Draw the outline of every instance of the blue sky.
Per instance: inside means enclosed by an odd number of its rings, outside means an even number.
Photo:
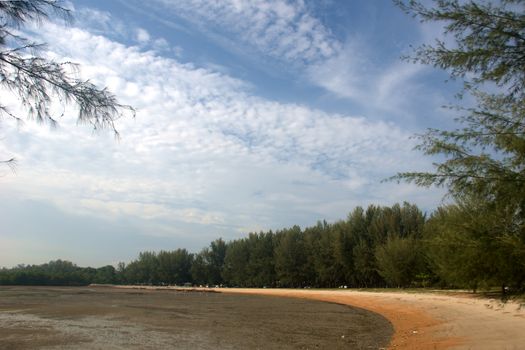
[[[54,20],[26,30],[25,34],[37,41],[49,43],[43,55],[56,60],[80,63],[80,76],[114,92],[121,102],[136,107],[136,118],[121,118],[116,125],[122,137],[118,142],[108,130],[94,133],[87,125],[76,125],[74,106],[53,105],[54,114],[63,115],[58,130],[28,121],[20,126],[1,120],[0,156],[18,158],[16,175],[4,168],[0,178],[0,267],[24,263],[41,263],[58,258],[71,260],[81,265],[100,266],[133,259],[140,251],[183,248],[196,252],[215,238],[234,239],[254,231],[279,229],[297,224],[304,227],[323,219],[333,221],[344,218],[354,207],[410,201],[429,211],[442,203],[443,189],[421,189],[411,185],[380,181],[400,171],[431,169],[432,159],[412,150],[416,142],[411,136],[430,127],[452,127],[454,115],[440,107],[452,102],[458,85],[445,82],[447,75],[430,67],[405,62],[399,57],[412,51],[410,47],[439,38],[441,29],[437,24],[422,24],[406,15],[388,1],[338,1],[232,0],[216,1],[135,0],[87,1],[68,2],[76,19],[70,26]],[[23,115],[15,96],[0,90],[6,104]]]

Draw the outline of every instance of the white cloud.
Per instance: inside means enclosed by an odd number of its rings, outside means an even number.
[[[92,8],[82,7],[83,8],[74,9],[75,25],[87,28],[92,32],[98,34],[110,35],[119,38],[126,38],[129,34],[129,30],[124,23],[113,16],[108,12]]]
[[[104,86],[108,85],[122,101],[137,107],[137,119],[118,121],[123,138],[118,144],[108,134],[93,135],[85,128],[75,127],[73,118],[63,119],[61,130],[53,132],[29,123],[19,131],[9,127],[5,142],[11,152],[22,155],[19,175],[6,178],[5,183],[20,196],[50,201],[67,211],[111,218],[135,217],[151,222],[162,220],[167,232],[180,232],[179,224],[206,225],[214,231],[268,228],[276,228],[297,223],[310,224],[323,217],[331,220],[343,217],[354,205],[372,203],[386,204],[411,198],[418,190],[408,186],[402,198],[393,195],[395,184],[380,184],[380,180],[402,170],[428,167],[429,163],[411,152],[410,135],[394,124],[383,122],[371,122],[361,117],[326,113],[300,105],[277,103],[251,95],[249,84],[219,72],[198,67],[120,44],[77,28],[67,30],[51,24],[41,28],[42,39],[50,43],[49,49],[57,56],[67,56],[81,64],[84,77]],[[298,15],[287,7],[273,10],[280,19],[292,18]],[[245,9],[240,2],[238,11],[254,11]]]
[[[372,67],[369,61],[366,45],[357,39],[353,38],[345,43],[342,49],[330,58],[309,66],[306,71],[309,80],[315,84],[324,88],[337,96],[358,100],[362,100],[371,96],[368,92],[370,88],[374,84],[373,79],[378,74],[377,69]]]
[[[233,0],[217,1],[195,0],[153,0],[163,22],[179,27],[179,17],[189,22],[192,30],[198,30],[216,43],[242,57],[248,57],[264,70],[268,65],[295,75],[297,80],[325,89],[331,96],[350,100],[364,110],[377,114],[387,114],[390,120],[397,118],[414,121],[416,114],[410,115],[409,107],[413,107],[413,95],[418,94],[418,103],[429,106],[426,110],[438,109],[443,98],[432,92],[423,90],[419,80],[430,69],[400,61],[398,57],[382,57],[384,53],[383,48],[370,46],[367,36],[349,35],[345,38],[335,37],[330,28],[330,23],[324,24],[304,1],[268,0],[240,1]],[[429,27],[422,25],[417,28],[413,36],[428,37]]]
[[[136,39],[139,43],[143,44],[149,42],[151,38],[150,35],[147,30],[146,30],[142,28],[137,28],[136,31]]]
[[[338,51],[340,44],[326,27],[317,19],[310,14],[303,1],[266,0],[244,1],[231,0],[219,1],[193,0],[186,1],[157,0],[157,3],[164,5],[164,10],[176,16],[181,17],[191,22],[202,30],[211,34],[215,28],[225,33],[234,34],[236,38],[236,44],[242,44],[266,55],[285,61],[310,63],[330,57]]]

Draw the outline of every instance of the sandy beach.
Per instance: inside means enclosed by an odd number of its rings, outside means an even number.
[[[388,348],[393,349],[495,349],[516,350],[525,348],[525,304],[510,301],[504,304],[494,299],[477,298],[469,294],[462,295],[458,294],[450,295],[427,293],[382,292],[369,292],[345,290],[337,291],[325,290],[257,289],[215,289],[224,293],[258,294],[321,300],[359,307],[376,312],[386,317],[394,326],[394,335]]]

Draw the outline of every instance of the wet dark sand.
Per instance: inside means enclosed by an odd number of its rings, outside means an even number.
[[[98,287],[14,287],[0,286],[0,349],[242,349],[376,349],[387,346],[393,333],[392,325],[382,316],[362,309],[330,303],[308,300],[263,296],[157,290],[132,290]]]

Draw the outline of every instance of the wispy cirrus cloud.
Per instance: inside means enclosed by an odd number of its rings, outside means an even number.
[[[385,56],[384,48],[370,44],[367,36],[345,33],[334,34],[331,28],[332,23],[323,22],[307,1],[298,0],[216,1],[194,0],[152,0],[151,11],[136,3],[129,6],[144,14],[155,13],[155,18],[181,31],[181,20],[186,22],[188,31],[198,31],[220,46],[240,57],[246,57],[273,74],[279,75],[275,70],[291,75],[298,82],[322,88],[333,98],[347,100],[375,115],[381,115],[383,119],[393,120],[399,118],[414,122],[417,114],[422,112],[418,106],[425,104],[425,112],[431,111],[434,118],[444,99],[440,93],[428,89],[420,81],[432,70],[427,67],[400,62],[399,55],[410,48],[408,43],[399,43],[399,54],[394,56]],[[416,40],[413,44],[427,36],[428,27],[416,24],[412,34]],[[347,26],[352,27],[352,22],[349,18]],[[417,103],[414,102],[414,94],[418,96]],[[392,11],[402,12],[393,6]]]
[[[308,63],[324,59],[333,55],[340,49],[340,44],[320,21],[310,14],[307,7],[303,1],[267,0],[245,1],[228,0],[224,1],[214,1],[196,0],[184,1],[156,0],[155,2],[162,5],[171,13],[190,21],[206,31],[212,31],[218,29],[226,34],[235,34],[237,44],[240,38],[244,45],[280,60]],[[206,23],[206,28],[201,24]]]

